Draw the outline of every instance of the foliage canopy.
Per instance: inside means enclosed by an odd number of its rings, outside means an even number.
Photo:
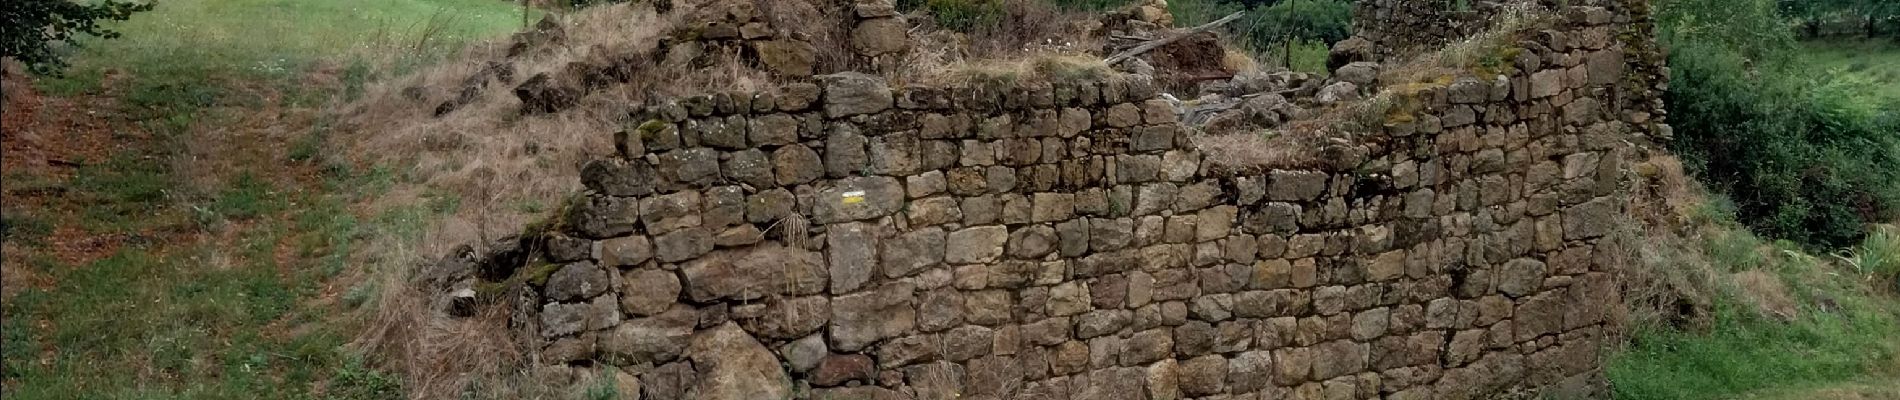
[[[100,20],[121,21],[128,19],[133,13],[150,10],[155,6],[151,3],[135,3],[112,0],[88,4],[77,3],[69,0],[8,0],[0,3],[0,19],[8,22],[0,25],[0,55],[22,61],[35,73],[55,73],[66,65],[55,45],[59,43],[71,44],[74,35],[87,35],[108,38],[118,38],[119,32],[98,25]]]

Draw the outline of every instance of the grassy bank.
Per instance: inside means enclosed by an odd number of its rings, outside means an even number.
[[[1838,398],[1894,398],[1880,395],[1900,393],[1900,340],[1892,336],[1900,329],[1900,302],[1893,297],[1900,260],[1900,237],[1890,231],[1869,236],[1866,242],[1840,257],[1808,255],[1793,244],[1765,242],[1728,221],[1718,221],[1685,238],[1686,246],[1646,249],[1642,268],[1669,269],[1710,293],[1708,317],[1699,323],[1674,325],[1652,321],[1638,325],[1628,348],[1611,361],[1607,369],[1618,399]]]
[[[327,128],[321,108],[376,79],[437,58],[474,40],[500,36],[521,25],[520,10],[510,3],[485,0],[172,0],[116,26],[126,37],[111,41],[87,40],[69,56],[74,66],[63,76],[34,78],[41,97],[20,108],[28,139],[9,136],[9,158],[5,174],[4,391],[7,398],[403,398],[399,380],[370,368],[343,346],[357,333],[350,314],[372,295],[344,282],[361,267],[352,258],[365,239],[421,230],[432,216],[454,207],[454,199],[425,199],[408,209],[365,211],[355,205],[386,192],[402,177],[322,150]]]
[[[1872,40],[1840,39],[1842,40],[1821,40],[1802,42],[1800,51],[1804,59],[1822,68],[1862,76],[1872,85],[1867,89],[1880,93],[1888,98],[1900,100],[1900,41],[1880,39]]]

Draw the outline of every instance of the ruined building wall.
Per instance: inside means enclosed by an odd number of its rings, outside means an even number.
[[[1619,334],[1617,224],[1627,139],[1647,130],[1632,116],[1653,111],[1625,79],[1647,59],[1624,53],[1611,10],[1577,7],[1503,76],[1466,76],[1404,92],[1383,128],[1329,148],[1326,166],[1235,171],[1205,163],[1172,107],[1144,76],[1002,87],[888,87],[881,78],[848,73],[759,93],[726,93],[682,99],[636,111],[648,121],[615,137],[619,156],[589,163],[581,177],[589,190],[529,244],[534,252],[452,258],[471,268],[518,306],[513,327],[541,364],[610,364],[631,373],[647,399],[873,398],[878,399],[1481,398],[1554,389],[1587,396],[1605,347]]]

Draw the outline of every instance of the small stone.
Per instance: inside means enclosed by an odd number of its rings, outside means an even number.
[[[1081,281],[1071,281],[1056,286],[1051,289],[1047,310],[1051,315],[1060,316],[1076,315],[1089,311],[1091,307],[1091,299],[1088,286]]]
[[[816,367],[829,352],[825,344],[823,334],[817,333],[788,343],[780,349],[780,353],[795,372],[803,373]]]
[[[1204,396],[1222,393],[1225,389],[1228,372],[1228,361],[1218,355],[1208,355],[1190,359],[1180,364],[1180,386],[1184,394],[1191,396]]]
[[[822,175],[822,162],[816,152],[802,145],[790,145],[775,150],[772,157],[774,168],[779,185],[790,186],[806,183],[816,179]]]
[[[1339,80],[1352,83],[1359,86],[1369,86],[1375,83],[1378,77],[1379,72],[1378,63],[1368,62],[1355,62],[1339,68],[1335,74]]]
[[[1020,259],[1039,259],[1055,250],[1057,243],[1057,233],[1055,229],[1047,225],[1033,225],[1015,230],[1009,235],[1007,250],[1009,256]]]
[[[651,258],[653,253],[652,246],[646,236],[630,236],[605,240],[597,242],[598,252],[597,258],[602,266],[612,268],[637,266]]]
[[[808,378],[813,385],[823,387],[840,386],[853,381],[871,384],[876,365],[869,356],[858,354],[834,354],[823,358],[818,364],[817,367],[808,374]]]
[[[678,301],[682,287],[677,276],[673,272],[649,268],[630,270],[620,273],[618,290],[621,310],[631,315],[642,316],[654,315],[665,311]]]

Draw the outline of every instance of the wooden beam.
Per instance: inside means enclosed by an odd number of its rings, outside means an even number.
[[[1205,32],[1219,26],[1240,18],[1245,12],[1235,12],[1218,20],[1189,29],[1164,38],[1147,42],[1130,49],[1111,56],[1104,60],[1109,65],[1113,65],[1165,45],[1175,42],[1192,35]]]

